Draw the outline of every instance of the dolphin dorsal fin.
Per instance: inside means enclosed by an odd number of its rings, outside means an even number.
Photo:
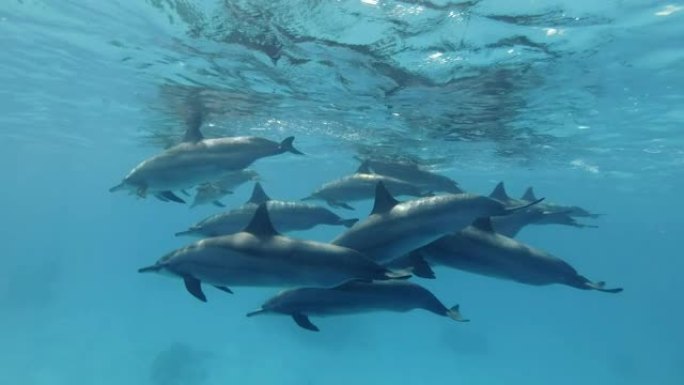
[[[395,199],[387,189],[382,181],[377,183],[375,191],[375,199],[373,208],[370,215],[376,214],[380,214],[388,212],[395,206],[400,203],[397,199]]]
[[[250,233],[256,236],[274,236],[279,234],[273,226],[269,216],[266,202],[260,203],[253,216],[250,222],[242,231]]]
[[[504,182],[499,182],[489,196],[490,197],[496,199],[500,201],[508,201],[511,199],[508,195],[505,189]]]
[[[486,232],[495,232],[490,217],[478,217],[472,224],[473,227],[479,230]]]
[[[247,203],[251,203],[259,205],[260,204],[271,200],[271,199],[265,192],[263,188],[260,183],[261,182],[256,182],[253,189],[251,196]]]
[[[522,200],[531,201],[536,201],[537,199],[533,189],[533,187],[528,187],[527,189],[521,198]]]
[[[364,160],[359,166],[356,171],[356,173],[367,174],[371,174],[372,172],[370,168],[369,163],[367,160]]]
[[[192,143],[196,143],[204,139],[204,137],[200,129],[202,125],[203,121],[203,114],[199,111],[192,111],[186,120],[186,124],[187,128],[183,138],[183,142]]]

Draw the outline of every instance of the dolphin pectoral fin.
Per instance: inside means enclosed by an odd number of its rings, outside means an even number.
[[[185,196],[189,197],[190,195],[190,194],[187,190],[183,189],[179,191]]]
[[[196,298],[203,302],[207,302],[206,297],[202,290],[201,281],[193,277],[187,276],[182,279],[184,279],[184,283],[187,291]]]
[[[456,305],[447,310],[446,315],[450,318],[456,321],[461,322],[470,322],[470,320],[463,317],[459,309],[459,305]]]
[[[160,197],[162,197],[169,201],[171,201],[185,204],[186,202],[171,191],[162,191],[155,196]]]
[[[233,294],[233,291],[229,288],[225,286],[214,285],[215,288],[230,294]]]
[[[216,200],[212,202],[212,204],[218,207],[224,208],[227,206],[220,201]]]
[[[320,329],[309,320],[308,316],[305,315],[300,313],[296,313],[291,315],[296,324],[301,327],[308,330],[318,332],[319,330]]]
[[[605,283],[604,281],[600,281],[598,282],[586,282],[585,285],[590,289],[608,293],[619,293],[623,291],[623,288],[618,288],[606,289],[605,287]]]
[[[162,195],[160,194],[155,194],[155,197],[159,200],[163,202],[168,202],[168,199]]]
[[[147,194],[147,186],[141,186],[137,189],[136,193],[138,197],[142,198],[146,198]]]
[[[290,152],[294,154],[300,155],[304,155],[304,153],[298,150],[293,146],[294,136],[291,136],[286,138],[280,143],[279,147],[282,152]]]
[[[423,257],[420,252],[414,251],[409,254],[408,261],[410,265],[410,270],[412,274],[418,277],[429,279],[435,279],[436,277],[435,273],[427,261]]]
[[[351,218],[349,219],[341,219],[338,223],[348,228],[352,227],[359,219],[357,218]]]

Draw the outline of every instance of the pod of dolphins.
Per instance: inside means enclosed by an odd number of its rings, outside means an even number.
[[[618,293],[622,288],[607,288],[604,282],[588,280],[565,261],[542,250],[525,245],[513,238],[526,226],[556,224],[581,228],[594,226],[577,222],[576,218],[594,218],[598,216],[578,207],[555,204],[537,198],[531,187],[518,199],[510,198],[501,182],[489,196],[466,193],[450,178],[425,170],[412,163],[365,159],[355,173],[325,184],[303,200],[320,200],[335,208],[354,209],[349,203],[369,199],[375,200],[370,215],[364,219],[344,218],[324,207],[298,201],[273,200],[264,190],[256,172],[247,168],[260,159],[285,153],[304,155],[293,146],[294,137],[288,137],[279,142],[252,136],[205,139],[200,130],[201,120],[196,120],[188,129],[181,143],[139,164],[111,191],[126,190],[142,198],[151,195],[163,201],[186,203],[177,193],[188,195],[187,189],[197,187],[194,205],[209,204],[224,207],[219,199],[241,184],[256,180],[251,197],[240,207],[211,216],[175,235],[201,238],[193,243],[164,255],[152,265],[138,269],[140,273],[152,272],[179,278],[192,296],[206,303],[205,285],[231,294],[234,286],[275,287],[286,289],[246,315],[277,314],[290,316],[300,327],[313,331],[320,330],[308,317],[383,311],[404,312],[421,309],[462,322],[469,321],[461,315],[458,305],[447,307],[429,290],[408,280],[412,276],[436,278],[432,266],[443,266],[477,274],[536,286],[560,284],[584,290]],[[344,231],[329,242],[295,239],[284,234],[292,231],[309,229],[322,224],[342,227]],[[398,201],[396,196],[409,196],[410,200]]]

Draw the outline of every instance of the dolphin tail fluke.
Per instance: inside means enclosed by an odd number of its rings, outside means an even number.
[[[609,289],[605,288],[605,283],[604,281],[600,281],[598,282],[587,282],[586,281],[585,286],[590,289],[608,293],[619,293],[623,291],[623,288],[613,288]]]
[[[459,309],[459,305],[456,305],[447,310],[446,315],[450,318],[456,321],[461,322],[469,322],[470,320],[466,318],[463,317]]]
[[[355,223],[357,223],[359,219],[357,218],[352,218],[348,219],[341,219],[338,223],[348,228],[352,227]]]
[[[538,204],[544,200],[546,198],[541,198],[527,204],[522,205],[506,209],[505,210],[505,215],[511,214],[528,208]]]
[[[294,136],[291,136],[286,138],[281,142],[279,147],[282,152],[288,152],[299,155],[304,155],[304,153],[300,151],[293,146]]]
[[[110,188],[109,187],[109,192],[114,192],[118,191],[123,190],[125,186],[124,182],[122,182],[117,185]]]

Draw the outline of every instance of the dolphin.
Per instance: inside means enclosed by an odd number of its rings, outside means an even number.
[[[527,209],[519,211],[509,216],[492,218],[493,225],[496,231],[504,235],[511,237],[515,237],[521,229],[530,224],[537,225],[551,225],[555,224],[569,226],[579,228],[595,228],[598,226],[581,223],[576,220],[572,214],[572,210],[568,208],[563,209],[562,206],[545,204],[547,202],[542,202]],[[503,182],[499,182],[489,196],[502,202],[510,207],[520,206],[538,200],[531,189],[527,190],[522,199],[517,199],[510,197],[506,191],[505,186]]]
[[[610,293],[618,293],[624,289],[618,288],[606,288],[604,282],[593,282],[581,275],[569,263],[542,250],[531,247],[506,236],[496,233],[489,218],[479,218],[470,226],[454,234],[447,235],[415,251],[420,256],[426,260],[429,264],[449,267],[482,275],[538,286],[556,284],[561,284],[584,290],[594,290]]]
[[[538,225],[543,224],[555,224],[569,226],[579,228],[597,228],[598,226],[581,223],[565,212],[548,212],[535,207],[532,207],[527,210],[522,210],[507,216],[503,216],[491,217],[493,226],[497,233],[513,238],[526,226],[532,224]]]
[[[599,217],[603,214],[592,213],[585,209],[578,206],[568,206],[564,205],[556,204],[552,202],[544,202],[540,207],[549,212],[562,212],[572,217],[579,217],[592,218],[594,219]],[[522,196],[520,200],[525,201],[533,201],[537,199],[534,192],[533,187],[528,187]]]
[[[258,181],[254,186],[250,199],[243,205],[227,212],[213,215],[201,221],[187,230],[175,234],[177,235],[214,236],[226,235],[238,232],[248,224],[259,204],[266,203],[275,228],[281,232],[286,232],[310,229],[318,225],[339,225],[350,227],[357,222],[357,218],[344,219],[326,208],[301,202],[272,200],[265,192]]]
[[[273,287],[302,286],[330,286],[355,278],[369,280],[379,280],[407,278],[411,275],[391,271],[379,265],[364,255],[354,250],[325,243],[294,239],[279,234],[274,228],[270,220],[266,203],[261,203],[256,210],[252,219],[244,230],[235,234],[204,239],[166,254],[153,265],[138,269],[140,273],[154,272],[171,275],[183,279],[187,291],[202,302],[207,300],[200,284],[207,283],[227,292],[232,292],[229,286],[250,286]]]
[[[413,162],[399,161],[391,161],[387,160],[370,158],[364,159],[357,157],[355,158],[361,162],[361,167],[370,172],[395,178],[400,179],[421,187],[428,191],[453,193],[456,194],[465,192],[458,186],[456,181],[446,176],[422,169],[419,165]]]
[[[331,244],[352,248],[369,256],[379,263],[385,263],[402,256],[443,236],[466,227],[478,217],[509,214],[526,208],[539,202],[534,202],[514,208],[506,208],[504,204],[494,199],[477,195],[464,193],[458,194],[448,194],[411,200],[401,203],[394,198],[380,181],[376,188],[376,196],[373,209],[370,216],[356,224],[333,240]]]
[[[191,207],[195,207],[199,205],[208,204],[212,204],[219,207],[225,207],[225,205],[219,200],[226,195],[232,194],[232,190],[246,182],[259,179],[259,175],[256,171],[248,169],[228,173],[218,180],[217,180],[197,186],[195,197]]]
[[[407,312],[416,309],[423,309],[441,316],[446,316],[456,321],[467,322],[460,314],[458,305],[448,308],[428,290],[416,284],[404,281],[394,281],[368,282],[356,280],[351,280],[331,288],[299,288],[285,290],[267,301],[258,310],[248,313],[248,317],[263,314],[280,314],[289,315],[300,327],[312,331],[319,331],[318,327],[309,320],[309,316],[323,316],[364,313],[375,311]]]
[[[182,143],[172,147],[159,154],[140,163],[127,175],[119,185],[110,188],[110,192],[127,189],[141,197],[145,197],[148,193],[152,193],[160,199],[181,202],[185,202],[173,194],[173,190],[180,190],[221,178],[228,173],[244,169],[260,158],[272,156],[288,152],[301,155],[301,152],[293,147],[294,136],[288,137],[279,143],[263,138],[252,136],[227,137],[211,139],[205,139],[200,131],[201,119],[195,119],[188,128]]]
[[[420,187],[400,179],[367,172],[361,167],[356,173],[341,178],[325,184],[321,186],[310,195],[302,200],[322,200],[332,207],[337,207],[351,210],[355,209],[349,205],[348,202],[359,201],[373,198],[375,186],[381,181],[391,193],[398,196],[405,195],[419,197],[433,194],[424,192]]]

